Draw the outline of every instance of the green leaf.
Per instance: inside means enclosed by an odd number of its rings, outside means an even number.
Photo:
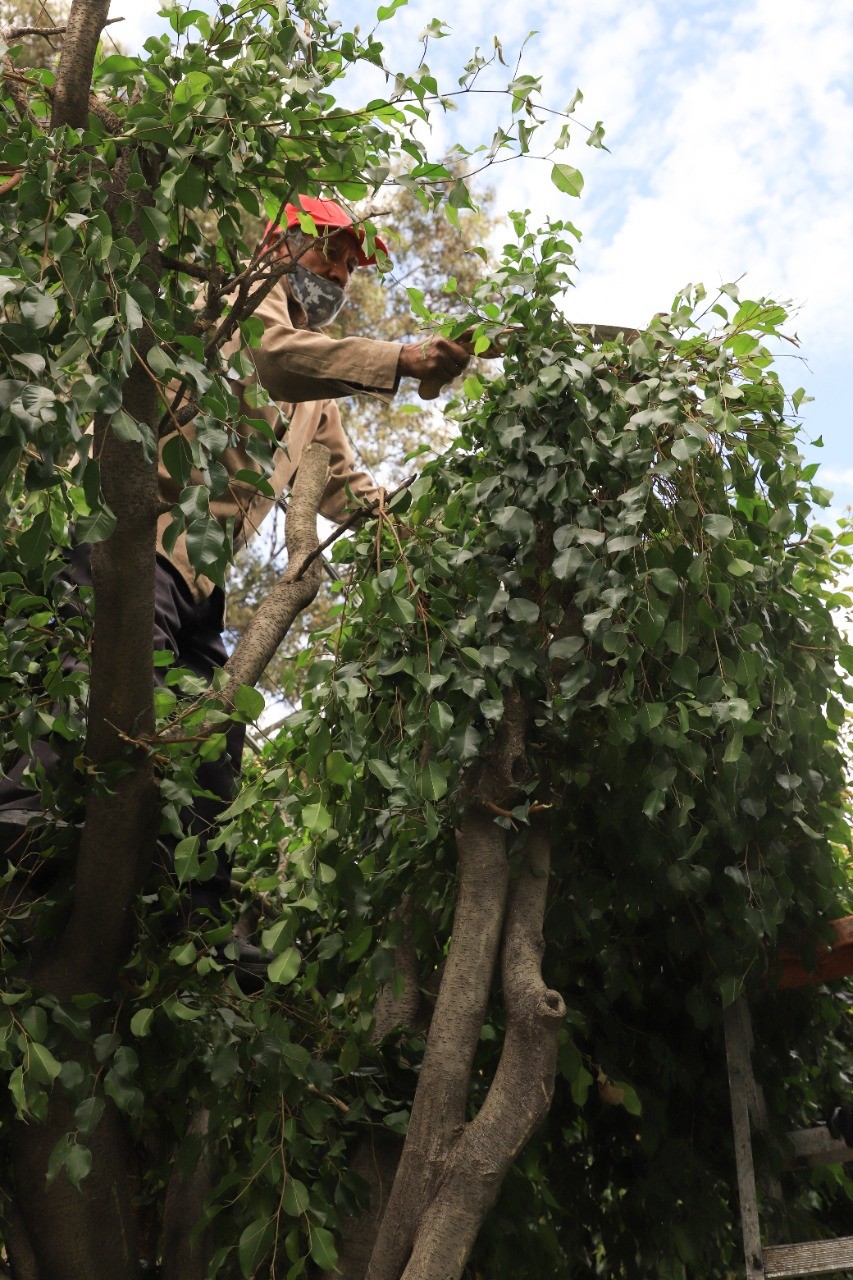
[[[277,984],[284,985],[291,983],[298,975],[302,961],[301,953],[294,947],[289,947],[270,962],[268,970],[269,981]]]
[[[301,816],[303,828],[311,835],[315,836],[320,835],[332,828],[332,819],[327,809],[318,802],[303,807]]]
[[[447,737],[453,728],[454,720],[453,714],[449,706],[442,702],[433,702],[430,707],[428,719],[430,724],[442,741]]]
[[[561,191],[573,197],[579,197],[584,184],[584,179],[579,170],[567,164],[554,164],[551,173],[552,183]]]
[[[727,567],[729,573],[735,577],[742,577],[747,575],[753,573],[756,566],[752,563],[739,558],[734,558],[729,563]]]
[[[44,563],[47,558],[51,543],[51,521],[49,512],[40,512],[35,518],[29,528],[21,534],[18,543],[20,557],[24,564],[30,566]]]
[[[136,1012],[133,1016],[130,1023],[130,1030],[133,1035],[139,1038],[143,1038],[149,1035],[152,1028],[154,1013],[153,1008],[144,1008]]]
[[[397,771],[383,761],[378,759],[371,759],[366,763],[369,770],[382,784],[389,791],[399,783],[399,777]]]
[[[702,524],[704,530],[714,541],[721,541],[730,536],[734,528],[734,523],[729,517],[721,514],[710,514],[703,517]]]
[[[195,879],[198,874],[200,866],[198,855],[200,844],[200,836],[189,836],[182,839],[175,848],[173,859],[179,885],[183,885],[187,881]]]
[[[553,642],[549,647],[548,652],[549,659],[552,661],[569,660],[581,652],[587,642],[583,636],[567,636]]]
[[[245,718],[249,722],[256,722],[266,707],[264,695],[258,690],[250,686],[244,685],[238,688],[235,695],[235,707]]]
[[[515,621],[532,624],[538,620],[540,612],[539,606],[532,600],[517,597],[510,600],[506,608],[507,615]]]
[[[28,1049],[27,1073],[41,1084],[49,1085],[58,1077],[62,1069],[61,1065],[45,1045],[30,1041]]]
[[[112,416],[110,422],[111,428],[120,440],[127,443],[137,443],[143,441],[143,435],[139,425],[124,409],[119,409]]]
[[[311,1232],[310,1254],[313,1260],[322,1271],[330,1271],[336,1268],[337,1262],[337,1255],[332,1234],[325,1228],[313,1226]]]
[[[41,289],[34,287],[24,291],[20,298],[19,303],[21,315],[37,330],[46,329],[51,325],[57,314],[57,304],[55,298]]]
[[[413,602],[403,596],[394,595],[388,603],[387,608],[387,614],[391,620],[401,625],[408,626],[415,622],[417,617],[417,611]]]
[[[74,1112],[74,1120],[80,1133],[85,1137],[89,1136],[97,1127],[105,1108],[105,1104],[102,1098],[96,1097],[89,1097],[79,1103]]]
[[[674,683],[687,690],[695,690],[698,681],[699,669],[697,662],[688,656],[680,656],[674,664],[671,673]]]
[[[252,1280],[257,1274],[260,1265],[268,1253],[274,1239],[275,1227],[275,1217],[259,1217],[243,1230],[238,1243],[238,1255],[239,1263],[244,1280]]]
[[[169,220],[162,211],[152,206],[142,205],[138,208],[137,213],[140,229],[147,240],[152,244],[156,244],[163,240],[168,240],[170,232]]]
[[[382,6],[377,10],[377,21],[382,22],[388,20],[399,9],[408,3],[408,0],[391,0],[390,5]]]
[[[638,723],[643,732],[648,732],[660,725],[665,720],[667,712],[667,705],[660,703],[645,703],[641,709],[638,716]]]
[[[425,798],[434,802],[442,798],[448,790],[447,778],[442,766],[434,761],[428,761],[421,772],[421,792]]]
[[[75,526],[75,535],[78,542],[94,543],[103,541],[110,537],[115,527],[116,517],[107,505],[103,504],[93,512],[78,519]]]
[[[296,1217],[306,1213],[310,1205],[310,1194],[305,1183],[298,1178],[291,1175],[287,1175],[282,1197],[282,1207],[288,1215]]]

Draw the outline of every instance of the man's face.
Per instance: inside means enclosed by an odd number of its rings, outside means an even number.
[[[311,272],[333,282],[346,291],[352,272],[359,266],[359,245],[355,235],[345,229],[341,229],[329,235],[323,234],[295,255],[297,262]]]

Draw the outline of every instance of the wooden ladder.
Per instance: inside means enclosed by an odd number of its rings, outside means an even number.
[[[742,996],[724,1011],[724,1025],[734,1136],[737,1174],[747,1280],[780,1280],[842,1271],[853,1266],[853,1236],[791,1244],[762,1244],[752,1140],[753,1133],[767,1131],[767,1115],[762,1091],[755,1079],[752,1067],[753,1038],[749,1008]],[[826,982],[853,974],[853,916],[832,923],[835,943],[818,951],[813,971],[806,968],[799,956],[782,955],[776,985],[780,990]],[[833,1139],[824,1126],[787,1134],[793,1153],[786,1167],[798,1168],[853,1160],[853,1149],[841,1139]],[[781,1199],[781,1191],[775,1179],[762,1179],[762,1189],[774,1199]]]

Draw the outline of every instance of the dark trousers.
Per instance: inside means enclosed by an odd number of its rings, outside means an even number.
[[[216,670],[224,665],[227,655],[221,636],[224,614],[224,596],[220,589],[197,603],[183,578],[168,560],[158,555],[156,569],[154,649],[172,652],[176,666],[183,667],[210,683]],[[202,762],[195,773],[199,786],[211,795],[195,797],[193,804],[180,811],[185,834],[199,836],[203,848],[220,816],[233,799],[236,779],[239,775],[245,728],[237,723],[229,727],[226,752],[217,759]],[[41,810],[41,795],[26,784],[24,777],[37,760],[49,779],[56,771],[59,757],[47,741],[34,743],[33,756],[21,757],[0,782],[0,818],[4,809]],[[230,879],[230,864],[225,854],[218,850],[216,873],[204,882],[187,886],[189,909],[209,909],[218,914],[221,901],[227,892]],[[69,551],[67,568],[62,574],[76,587],[92,587],[90,544],[82,544]],[[177,840],[168,834],[160,839],[167,871],[171,871],[171,855]],[[154,667],[155,684],[163,685],[166,668]],[[67,666],[72,670],[77,664],[69,658]]]

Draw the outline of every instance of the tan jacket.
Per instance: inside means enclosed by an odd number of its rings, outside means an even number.
[[[397,387],[400,344],[364,338],[330,339],[321,333],[294,326],[284,286],[280,281],[254,312],[266,326],[260,348],[246,349],[256,365],[257,380],[277,404],[259,408],[248,406],[242,395],[249,382],[233,384],[247,416],[266,420],[283,447],[276,452],[274,470],[267,478],[277,499],[292,482],[304,450],[314,439],[330,449],[330,475],[320,512],[328,518],[340,522],[353,504],[346,489],[357,499],[374,497],[376,486],[367,474],[355,469],[353,452],[345,435],[335,398],[365,392],[393,395]],[[255,488],[234,478],[242,469],[261,474],[262,468],[245,448],[251,431],[241,426],[237,443],[224,452],[220,460],[231,478],[224,494],[210,500],[210,512],[223,526],[233,517],[235,549],[248,543],[275,502]],[[181,534],[169,556],[199,600],[214,590],[210,579],[196,576],[187,556],[185,534]],[[168,436],[160,444],[159,484],[161,500],[171,506],[177,503],[182,487],[167,471],[161,458]],[[161,539],[172,518],[167,512],[158,521],[158,552],[166,555]],[[238,335],[222,350],[226,361],[242,346]],[[188,484],[203,484],[203,478],[194,469]],[[194,439],[193,423],[182,429],[188,442]]]

